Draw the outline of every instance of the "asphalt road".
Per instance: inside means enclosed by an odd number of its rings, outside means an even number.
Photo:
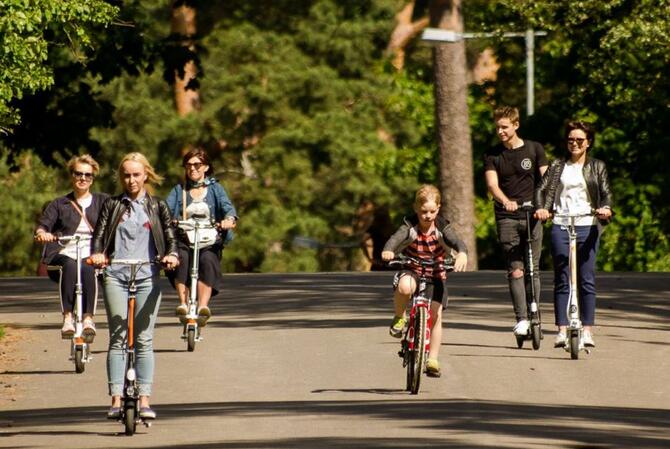
[[[122,426],[103,417],[108,406],[105,369],[107,335],[101,300],[99,306],[99,335],[94,345],[94,359],[83,374],[76,374],[67,357],[70,346],[59,338],[60,319],[54,284],[43,278],[0,278],[0,320],[8,333],[0,346],[0,448],[113,448],[117,447],[262,448],[670,448],[670,274],[598,274],[597,349],[573,362],[565,351],[551,348],[554,336],[550,277],[543,272],[543,307],[546,335],[541,350],[517,349],[512,333],[512,313],[502,272],[457,273],[450,277],[450,296],[440,357],[444,373],[442,379],[423,379],[421,391],[415,397],[404,392],[405,373],[397,356],[398,342],[386,334],[391,315],[390,273],[225,275],[227,289],[213,301],[214,315],[194,353],[187,353],[173,310],[177,298],[167,283],[155,339],[157,366],[152,403],[159,415],[155,424],[131,437],[122,436]]]

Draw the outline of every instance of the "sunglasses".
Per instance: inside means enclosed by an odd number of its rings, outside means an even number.
[[[588,139],[582,138],[568,138],[567,140],[568,144],[575,144],[575,143],[579,146],[580,146]]]
[[[89,172],[87,172],[73,171],[72,174],[73,177],[79,179],[81,178],[89,180],[93,179],[94,176],[93,173]]]
[[[197,163],[188,163],[184,164],[185,169],[194,168],[195,170],[199,170],[204,164],[200,162],[195,162]]]

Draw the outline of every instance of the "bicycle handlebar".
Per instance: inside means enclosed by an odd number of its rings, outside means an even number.
[[[409,256],[403,256],[392,260],[388,261],[388,265],[391,266],[397,265],[402,266],[413,265],[421,267],[437,267],[444,268],[447,272],[454,271],[454,259],[448,255],[443,262],[432,260],[425,260],[419,259]]]

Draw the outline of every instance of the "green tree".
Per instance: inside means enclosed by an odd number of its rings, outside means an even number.
[[[12,105],[12,101],[20,98],[26,93],[31,93],[51,87],[54,82],[54,68],[46,63],[50,47],[67,47],[75,59],[82,59],[82,48],[91,45],[91,27],[109,25],[118,9],[103,0],[74,0],[70,1],[46,0],[27,2],[20,0],[1,0],[0,5],[0,38],[2,42],[0,49],[0,128],[6,132],[20,120],[20,112]]]

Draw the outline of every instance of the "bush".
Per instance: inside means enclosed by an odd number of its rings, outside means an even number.
[[[4,275],[34,275],[40,258],[42,247],[34,243],[33,238],[36,223],[44,206],[63,192],[65,184],[60,170],[45,166],[31,151],[25,151],[11,157],[7,150],[0,150],[0,188],[4,192],[0,207],[0,272]]]

